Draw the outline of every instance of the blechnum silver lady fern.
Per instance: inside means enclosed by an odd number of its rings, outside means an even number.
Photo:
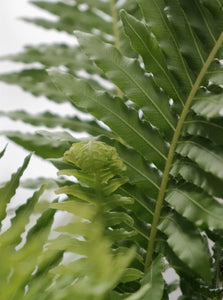
[[[137,250],[133,260],[131,250],[117,276],[101,293],[100,297],[115,299],[167,299],[173,289],[179,287],[182,294],[181,299],[221,299],[222,287],[222,250],[223,209],[222,205],[223,191],[223,125],[222,116],[223,104],[222,97],[223,74],[222,69],[223,13],[221,0],[175,0],[99,1],[77,1],[73,3],[60,2],[34,1],[36,5],[58,16],[57,22],[36,19],[30,21],[47,28],[53,28],[73,34],[73,29],[79,43],[79,47],[73,48],[64,45],[42,46],[42,51],[31,47],[12,59],[29,63],[35,60],[42,63],[43,69],[25,70],[17,74],[2,75],[1,80],[18,83],[26,90],[38,95],[44,94],[51,100],[58,102],[68,101],[76,108],[93,116],[92,121],[83,121],[76,117],[67,119],[51,113],[30,116],[24,112],[16,112],[7,114],[13,119],[22,119],[28,123],[50,127],[61,126],[77,132],[88,132],[92,141],[77,143],[70,148],[75,139],[67,133],[53,134],[41,132],[33,136],[7,132],[8,137],[30,150],[34,148],[41,157],[61,157],[65,150],[71,148],[65,154],[63,161],[51,160],[61,170],[59,174],[75,176],[78,182],[58,189],[68,195],[69,200],[51,207],[69,209],[77,216],[77,234],[84,239],[70,244],[64,236],[60,238],[78,253],[83,244],[83,255],[88,257],[84,251],[86,227],[97,226],[96,242],[108,245],[111,252],[108,256],[111,266],[116,252],[124,259],[123,252],[128,248]],[[91,295],[82,294],[82,298],[99,297],[98,290],[103,281],[91,282],[93,267],[87,268],[87,260],[82,260],[77,273],[69,271],[70,280],[88,274],[86,284],[93,287]],[[176,285],[166,284],[163,274],[165,261],[166,268],[173,267],[180,278]],[[54,68],[49,70],[50,81],[44,69],[62,65],[66,67],[63,73]],[[74,292],[78,294],[84,285],[84,279]],[[84,215],[78,216],[78,212],[86,209],[86,224]],[[85,70],[87,74],[84,79],[79,70]],[[113,271],[109,266],[107,281]],[[31,83],[26,80],[27,76],[33,78]],[[75,229],[67,226],[68,233]],[[103,262],[95,258],[95,264]],[[106,156],[110,157],[104,166]]]

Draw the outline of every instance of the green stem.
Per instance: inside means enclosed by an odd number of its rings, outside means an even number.
[[[110,0],[110,7],[113,23],[112,25],[114,37],[114,42],[115,46],[119,51],[120,49],[120,35],[118,25],[118,17],[116,8],[115,4],[115,0]]]
[[[159,222],[164,199],[169,178],[169,174],[172,164],[175,153],[175,151],[181,132],[183,125],[189,111],[190,107],[195,95],[196,94],[207,71],[217,52],[221,46],[223,41],[223,31],[220,36],[207,59],[202,68],[194,84],[188,97],[183,110],[181,116],[178,121],[178,122],[170,147],[165,168],[164,171],[160,188],[159,194],[157,200],[155,211],[152,224],[149,241],[146,259],[145,264],[145,271],[151,263],[153,255],[155,245],[155,241],[157,233],[157,226]]]
[[[96,219],[101,219],[102,213],[102,203],[103,199],[101,183],[101,177],[99,173],[97,173],[95,177],[96,178],[95,185],[96,201]]]
[[[114,37],[114,44],[117,49],[120,50],[120,33],[118,25],[118,16],[115,4],[115,0],[110,0],[110,7],[112,18],[113,21],[112,26]],[[123,98],[123,94],[121,90],[118,87],[117,89],[117,93],[118,97]]]

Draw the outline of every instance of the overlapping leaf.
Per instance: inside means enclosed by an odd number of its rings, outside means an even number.
[[[211,272],[209,262],[208,251],[205,244],[202,239],[199,233],[191,223],[179,216],[168,214],[159,226],[159,229],[166,234],[167,238],[167,242],[178,257],[196,273],[197,273],[204,279],[209,281],[211,278]]]
[[[152,77],[145,77],[143,71],[136,60],[122,56],[118,50],[112,46],[104,43],[94,36],[86,33],[74,31],[81,46],[86,54],[101,68],[109,79],[114,83],[134,102],[139,106],[140,106],[147,120],[148,120],[155,126],[168,136],[174,129],[175,121],[170,111],[168,99],[154,84]]]
[[[102,121],[110,128],[105,130],[94,121],[83,123],[78,119],[65,119],[53,114],[44,114],[32,116],[19,112],[7,114],[13,119],[21,119],[30,124],[54,127],[56,123],[73,131],[85,131],[94,136],[101,135],[98,139],[115,146],[126,166],[129,183],[123,178],[113,178],[108,185],[104,182],[101,186],[102,193],[108,201],[102,205],[106,217],[104,234],[119,248],[119,242],[125,246],[136,244],[139,258],[133,262],[135,269],[126,269],[128,258],[123,265],[123,275],[118,274],[115,283],[111,281],[106,291],[102,288],[103,278],[97,282],[91,278],[94,267],[99,279],[102,274],[117,271],[110,263],[106,273],[101,264],[101,260],[96,255],[96,246],[93,241],[87,245],[91,250],[92,264],[88,267],[85,259],[71,265],[57,267],[53,273],[58,275],[57,284],[62,293],[55,293],[52,287],[46,293],[47,299],[62,299],[75,297],[85,299],[101,299],[104,290],[111,299],[167,299],[168,288],[163,292],[162,263],[160,258],[153,260],[140,284],[138,279],[142,276],[143,262],[147,254],[147,242],[169,243],[161,251],[180,276],[180,286],[185,297],[190,297],[193,291],[195,299],[201,299],[199,294],[211,296],[221,292],[219,282],[211,281],[211,269],[216,277],[220,270],[220,264],[214,265],[209,252],[201,231],[215,242],[221,237],[222,223],[222,204],[216,197],[222,198],[223,163],[222,154],[222,44],[223,18],[221,1],[167,0],[139,0],[143,19],[135,1],[86,1],[65,2],[34,1],[34,4],[58,16],[54,21],[37,19],[30,21],[45,27],[65,31],[72,35],[73,30],[80,30],[77,34],[82,48],[101,70],[99,70],[80,53],[80,48],[72,48],[62,45],[37,49],[29,47],[25,53],[11,59],[27,63],[40,62],[44,67],[55,66],[65,66],[64,71],[75,76],[53,72],[53,79],[67,98],[62,93],[58,93],[43,70],[26,70],[16,74],[1,75],[3,81],[19,84],[35,95],[46,95],[49,99],[59,102],[70,101],[82,111],[87,111],[97,119]],[[52,207],[75,213],[78,218],[90,218],[88,214],[95,213],[94,177],[91,172],[86,175],[77,167],[72,170],[71,165],[57,160],[54,164],[59,166],[60,174],[76,176],[80,183],[70,183],[59,190],[68,194],[70,201],[52,205]],[[89,256],[89,251],[82,240],[68,237],[65,233],[89,237],[90,232],[100,246],[103,258],[108,262],[107,243],[88,223],[80,222],[58,229],[64,233],[52,245],[52,249],[71,251]],[[36,150],[37,154],[43,157],[60,157],[74,139],[67,135],[39,134],[32,136],[11,133],[11,138],[28,149]],[[113,83],[109,89],[98,82],[94,74]],[[159,215],[162,206],[171,206],[172,214],[164,214]],[[86,81],[79,80],[81,67],[87,72]],[[76,289],[71,285],[75,275],[79,281]],[[117,9],[124,9],[121,13],[123,23],[119,22]],[[85,274],[90,274],[88,283],[80,280]],[[115,83],[120,99],[113,97]],[[29,299],[35,299],[33,291],[39,285],[37,280]],[[117,190],[119,194],[115,197],[110,194]],[[81,200],[87,202],[83,209]],[[104,230],[96,226],[99,233]],[[130,196],[137,203],[131,203]],[[149,253],[152,259],[156,254]],[[97,91],[105,89],[108,93]],[[159,248],[153,247],[152,252]],[[47,282],[52,282],[50,276]],[[132,50],[127,39],[131,42]],[[116,286],[116,291],[111,290]]]
[[[86,82],[76,79],[68,74],[62,74],[57,72],[51,71],[50,76],[57,86],[65,95],[68,98],[78,106],[85,109],[107,125],[124,140],[131,146],[137,147],[137,150],[149,160],[155,163],[161,169],[166,158],[166,148],[164,143],[156,131],[148,124],[141,122],[136,111],[128,108],[123,104],[121,100],[117,98],[113,98],[107,94],[98,92],[94,90]]]

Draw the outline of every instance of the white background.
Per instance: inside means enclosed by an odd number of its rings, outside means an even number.
[[[0,57],[11,54],[21,52],[25,45],[37,45],[42,43],[59,42],[67,42],[70,44],[75,44],[75,38],[67,35],[66,33],[60,33],[54,30],[46,30],[21,20],[22,17],[46,17],[54,20],[55,17],[40,9],[32,5],[26,0],[0,0]],[[30,94],[24,91],[18,86],[10,85],[0,82],[0,110],[8,111],[11,110],[25,110],[31,113],[35,113],[53,109],[54,112],[64,115],[69,113],[69,105],[59,105],[49,102],[45,97],[34,97]],[[22,163],[25,157],[28,153],[20,147],[0,136],[0,151],[8,141],[8,146],[7,151],[4,157],[0,162],[0,182],[6,181],[10,178],[10,174],[16,170]],[[40,176],[46,176],[56,177],[56,169],[51,165],[36,157],[32,157],[31,162],[22,179],[26,178]],[[33,132],[33,126],[25,125],[21,122],[13,122],[1,117],[0,120],[0,131],[7,130],[21,130],[25,132]],[[12,63],[8,61],[0,61],[0,73],[4,73],[21,69],[24,64],[16,63]]]

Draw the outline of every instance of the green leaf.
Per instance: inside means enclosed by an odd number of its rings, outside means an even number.
[[[89,141],[84,142],[74,143],[70,149],[64,153],[64,160],[72,163],[76,166],[81,169],[85,172],[95,173],[99,178],[103,182],[105,182],[112,177],[117,174],[122,173],[126,169],[115,148],[108,145],[100,141]],[[104,171],[106,174],[106,179],[104,179]],[[107,175],[109,177],[107,180]]]
[[[188,10],[184,9],[184,5],[180,3],[180,1],[169,0],[168,2],[169,6],[165,9],[165,13],[169,22],[172,33],[177,41],[178,43],[179,51],[181,52],[185,62],[185,66],[187,64],[190,70],[191,78],[193,77],[191,70],[198,75],[203,65],[207,58],[210,51],[210,49],[207,53],[205,46],[199,38],[193,29],[193,23],[190,23],[190,17],[189,19],[190,11],[188,5],[187,6]]]
[[[27,69],[19,72],[0,75],[0,80],[9,84],[19,85],[22,89],[31,93],[35,96],[41,96],[43,95],[52,100],[59,103],[64,103],[65,101],[62,96],[55,88],[48,76],[47,72],[43,69]]]
[[[84,237],[84,238],[88,237],[90,229],[90,223],[84,222],[86,223],[82,222],[83,223],[76,221],[77,222],[73,221],[75,222],[70,222],[69,224],[62,226],[60,226],[55,228],[55,231],[63,233],[68,233],[74,236],[74,235],[78,235]]]
[[[201,90],[194,99],[195,102],[193,104],[191,108],[196,114],[203,117],[207,119],[213,118],[217,118],[222,116],[223,102],[222,97],[222,93],[218,94],[211,94],[207,92],[202,92]]]
[[[58,187],[57,182],[63,182],[63,180],[61,181],[59,180],[57,181],[53,178],[38,177],[33,179],[29,178],[25,180],[22,180],[20,184],[21,187],[27,189],[31,189],[31,190],[39,188],[42,184],[43,185],[47,187],[45,188],[49,190]]]
[[[104,214],[105,222],[108,226],[113,226],[118,224],[125,223],[130,226],[133,226],[134,222],[134,221],[131,216],[124,212],[109,212]]]
[[[223,211],[223,206],[213,198],[203,193],[198,192],[191,189],[181,189],[175,188],[170,190],[165,200],[175,208],[177,212],[192,222],[197,226],[202,228],[206,228],[223,229],[223,217],[222,219]]]
[[[208,139],[212,141],[218,145],[223,145],[223,125],[222,125],[220,120],[212,120],[212,123],[210,120],[208,121],[204,119],[193,119],[195,120],[191,120],[185,121],[183,131],[182,133],[184,136],[190,134],[188,135],[199,136]]]
[[[157,171],[157,169],[151,167],[137,152],[132,149],[127,148],[121,145],[116,143],[115,145],[118,152],[123,161],[127,167],[127,172],[129,180],[130,183],[138,186],[140,190],[146,194],[154,199],[156,198],[158,193],[161,179],[160,180],[160,175]]]
[[[135,103],[140,106],[147,120],[163,132],[165,133],[165,136],[171,136],[175,129],[175,119],[171,113],[168,98],[164,93],[162,93],[154,83],[152,77],[145,77],[144,72],[140,67],[137,61],[123,56],[121,54],[116,48],[108,44],[103,43],[100,39],[90,34],[75,31],[75,33],[81,46],[86,54],[96,63],[98,67],[102,69],[108,78],[114,83]]]
[[[68,201],[48,204],[51,209],[45,211],[46,202],[35,205],[41,191],[35,192],[25,205],[18,208],[11,220],[11,228],[0,235],[0,282],[1,298],[5,300],[71,300],[137,299],[166,300],[171,294],[171,285],[165,283],[162,277],[164,261],[155,254],[161,252],[168,267],[173,267],[179,276],[182,299],[220,298],[221,289],[221,255],[210,254],[206,234],[214,244],[222,245],[222,182],[223,178],[222,81],[222,33],[223,29],[222,0],[123,0],[76,0],[38,1],[32,3],[55,16],[54,20],[36,18],[29,21],[44,27],[72,33],[74,29],[89,33],[78,33],[82,47],[52,44],[27,47],[22,54],[2,58],[27,64],[38,63],[37,70],[29,65],[22,68],[30,68],[16,73],[0,75],[0,80],[17,85],[37,96],[43,95],[59,103],[70,101],[74,108],[78,107],[81,112],[89,112],[95,119],[86,122],[73,116],[65,118],[52,113],[28,114],[24,111],[12,112],[0,112],[0,116],[4,116],[38,126],[53,128],[58,126],[72,130],[71,134],[78,132],[84,132],[114,147],[125,165],[129,183],[122,172],[114,173],[103,169],[98,177],[95,168],[101,167],[100,160],[108,156],[93,153],[92,158],[84,157],[84,163],[75,165],[59,159],[52,160],[61,175],[73,176],[77,178],[54,180],[54,186],[58,185]],[[72,135],[63,132],[26,134],[11,132],[7,133],[15,142],[45,158],[62,156],[75,140]],[[58,229],[62,234],[56,239],[48,238],[55,212],[60,209],[72,214],[72,222]],[[53,67],[76,76],[58,74],[56,84],[62,92],[58,92],[50,81],[45,71],[46,67]],[[79,253],[85,256],[66,263],[66,255]],[[15,243],[21,241],[21,232],[25,226],[24,245],[14,249]],[[42,213],[35,224],[26,225],[36,213]],[[146,272],[141,272],[150,255],[151,261]],[[136,245],[138,254],[133,261],[134,251],[128,247]],[[43,179],[32,181],[30,187],[38,186]],[[81,52],[81,47],[90,56],[92,62]],[[128,12],[121,10],[122,24],[117,11],[123,8]],[[136,2],[140,3],[141,11]]]
[[[185,157],[187,157],[198,164],[200,168],[202,168],[204,171],[209,172],[220,179],[223,180],[223,158],[222,151],[220,150],[213,150],[212,147],[204,140],[198,139],[196,140],[191,140],[179,142],[177,148],[176,147],[176,152]]]
[[[121,195],[117,194],[115,194],[108,197],[104,200],[108,200],[104,203],[103,202],[103,207],[105,212],[108,211],[115,209],[113,208],[122,207],[128,207],[128,206],[133,204],[134,203],[134,199],[130,197],[125,197]]]
[[[202,239],[200,234],[196,228],[190,222],[183,218],[178,215],[167,214],[164,220],[159,224],[158,229],[162,231],[167,237],[167,242],[172,249],[175,254],[191,269],[192,269],[195,274],[199,274],[204,280],[210,281],[211,277],[211,273],[207,248]]]
[[[0,153],[0,157],[1,159],[4,155],[7,147],[7,144],[2,151]]]
[[[148,25],[155,36],[161,49],[163,52],[168,62],[168,69],[172,71],[173,75],[176,74],[175,78],[177,79],[178,83],[182,90],[185,94],[185,99],[188,94],[193,84],[194,79],[190,72],[188,67],[180,50],[180,46],[177,42],[178,40],[169,20],[167,15],[168,9],[165,9],[166,5],[165,1],[161,0],[158,1],[154,0],[139,0],[139,4],[145,19]],[[169,15],[173,18],[172,14]]]
[[[94,90],[87,84],[89,83],[76,79],[68,74],[62,74],[54,71],[50,71],[50,75],[56,86],[73,102],[79,107],[86,109],[97,118],[104,122],[107,125],[130,145],[135,147],[137,151],[138,151],[150,161],[153,161],[159,168],[163,168],[164,161],[166,160],[166,147],[163,141],[158,134],[157,131],[150,127],[149,124],[144,123],[138,118],[138,114],[133,110],[125,106],[120,99],[112,97],[105,93],[101,93]]]
[[[65,193],[63,194],[71,195],[79,199],[86,201],[90,203],[95,203],[96,201],[96,197],[95,192],[87,188],[81,186],[77,184],[74,185],[69,186],[65,186],[61,187],[60,188],[56,190],[56,194],[60,194]]]
[[[106,196],[108,196],[114,192],[121,186],[127,182],[128,182],[128,177],[120,177],[122,178],[117,178],[110,180],[108,184],[105,184],[102,188],[103,194]]]
[[[207,73],[207,79],[212,83],[210,84],[219,86],[219,88],[222,88],[221,86],[222,84],[223,68],[221,64],[221,61],[214,61],[211,67]],[[219,52],[219,56],[221,55]],[[222,89],[218,89],[220,90]]]
[[[176,101],[183,104],[182,95],[181,89],[175,79],[169,71],[167,67],[167,64],[163,54],[155,38],[149,32],[149,30],[144,23],[139,21],[132,16],[128,14],[123,10],[121,13],[122,20],[126,34],[127,34],[130,40],[132,47],[142,56],[146,71],[150,72],[154,75],[154,79],[158,86],[162,87],[167,94]]]
[[[37,238],[35,237],[41,236],[42,242],[48,241],[47,240],[48,236],[51,231],[51,227],[53,223],[54,219],[55,211],[51,209],[46,209],[37,220],[36,224],[28,231],[27,238],[27,243],[29,243],[29,241],[34,240]]]
[[[98,80],[98,75],[104,79],[104,75],[96,66],[89,62],[88,58],[81,52],[79,47],[75,47],[69,46],[65,44],[42,44],[35,47],[33,46],[27,46],[23,52],[15,55],[0,57],[0,61],[3,60],[9,60],[17,62],[23,62],[27,64],[31,64],[35,62],[40,63],[46,69],[50,67],[55,67],[59,69],[62,67],[65,71],[67,69],[71,73],[80,78],[83,78],[84,76],[82,72],[84,69],[87,73],[89,78],[88,80],[91,84],[97,88],[102,87],[111,91],[114,89],[111,85],[107,86],[103,82]],[[47,94],[48,90],[46,87],[45,91]],[[41,85],[39,83],[39,88]],[[44,87],[43,83],[42,87]],[[97,74],[97,76],[94,75]]]
[[[10,181],[9,181],[1,188],[0,189],[0,221],[1,221],[5,218],[6,214],[6,207],[7,205],[10,201],[13,196],[14,196],[19,185],[20,179],[28,165],[31,157],[31,154],[25,158],[25,159],[22,166],[18,169],[16,173],[12,174]]]
[[[137,269],[131,268],[126,268],[126,269],[120,280],[120,282],[124,283],[134,281],[139,279],[142,278],[143,274],[143,272]]]
[[[162,273],[164,269],[164,265],[163,260],[161,256],[158,256],[152,263],[148,270],[145,274],[141,281],[142,286],[137,292],[126,298],[126,300],[143,300],[152,299],[161,300],[163,295],[164,283],[163,276],[162,278]]]
[[[77,5],[73,4],[68,4],[61,2],[39,1],[33,1],[32,3],[41,8],[48,11],[53,14],[57,15],[59,17],[58,21],[49,21],[44,19],[38,18],[33,19],[25,18],[25,20],[48,29],[55,29],[61,31],[65,31],[72,35],[74,29],[88,30],[97,29],[105,31],[107,34],[111,34],[112,27],[111,22],[105,22],[102,17],[93,10],[89,9],[82,11],[79,9]],[[91,26],[88,25],[91,24]]]
[[[67,44],[42,44],[37,46],[26,46],[24,51],[18,54],[3,57],[4,60],[9,59],[16,62],[23,62],[27,64],[30,64],[34,62],[38,62],[47,67],[53,67],[62,65],[70,69],[77,70],[84,69],[88,66],[89,69],[86,71],[90,71],[90,67],[89,63],[87,63],[86,58],[79,50],[79,48],[66,45]],[[73,60],[76,56],[79,60]]]
[[[38,269],[34,275],[33,276],[32,283],[29,289],[28,293],[30,293],[31,294],[30,299],[36,295],[37,295],[37,292],[34,288],[36,284],[38,285],[37,289],[39,289],[38,282],[38,278],[40,282],[40,286],[42,286],[42,284],[46,284],[46,286],[50,286],[52,282],[51,280],[49,284],[48,285],[49,278],[46,278],[46,274],[54,268],[52,267],[54,267],[60,263],[63,257],[63,251],[50,251],[46,250],[42,256],[39,257],[38,265]],[[44,278],[42,282],[41,283],[41,278]],[[34,289],[34,295],[32,295],[33,291],[32,290]]]
[[[4,134],[11,140],[20,145],[26,149],[30,151],[34,151],[36,155],[45,158],[56,158],[61,157],[66,150],[70,147],[72,143],[76,141],[71,135],[65,132],[53,132],[39,131],[34,134],[17,132],[12,132],[0,132],[0,134]]]
[[[40,197],[43,193],[45,189],[45,186],[42,186],[39,190],[34,193],[31,198],[28,199],[26,203],[20,206],[19,207],[15,212],[15,216],[11,219],[11,226],[5,234],[6,236],[9,235],[13,236],[14,233],[15,235],[15,241],[13,241],[15,244],[21,242],[21,235],[25,230],[26,225],[29,223],[31,214],[33,214],[34,210],[35,207]],[[11,239],[11,243],[12,245],[12,241]]]
[[[20,120],[23,122],[37,126],[45,126],[49,128],[54,128],[58,126],[69,129],[75,132],[85,132],[85,131],[89,134],[95,135],[96,136],[102,134],[113,135],[109,133],[104,129],[98,125],[96,121],[89,121],[85,120],[84,122],[79,118],[75,116],[73,117],[62,117],[58,115],[54,114],[50,112],[46,112],[39,114],[34,115],[30,114],[24,111],[14,111],[6,112],[0,111],[0,116],[6,116],[15,121]]]
[[[95,210],[94,206],[87,205],[84,203],[79,203],[76,201],[64,201],[66,202],[58,203],[53,203],[49,205],[49,207],[55,209],[59,209],[64,210],[75,215],[75,216],[79,216],[86,219],[91,218],[93,214],[94,216]]]
[[[222,180],[211,174],[206,172],[200,168],[192,162],[188,160],[177,160],[174,164],[170,172],[171,175],[175,177],[181,177],[187,182],[193,183],[193,184],[202,189],[207,193],[212,196],[216,196],[217,197],[222,198],[223,194],[222,187]]]
[[[151,299],[158,299],[156,300],[162,299],[163,292],[164,286],[164,282],[163,278],[162,273],[164,270],[164,264],[162,256],[158,256],[152,263],[145,275],[142,279],[141,282],[142,285],[147,285],[145,284],[149,283],[150,287],[142,299],[142,300]]]

